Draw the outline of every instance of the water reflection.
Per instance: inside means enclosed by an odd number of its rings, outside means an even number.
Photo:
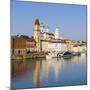
[[[48,60],[43,59],[41,60],[31,60],[15,61],[17,60],[13,61],[12,60],[12,64],[11,67],[12,65],[11,71],[12,69],[12,78],[11,82],[12,80],[11,88],[15,88],[13,89],[19,88],[17,89],[22,88],[29,88],[38,87],[55,86],[62,86],[67,85],[82,84],[86,84],[86,56],[84,55],[82,55],[77,57],[76,56],[69,59],[65,59],[61,58],[57,59],[55,58]]]

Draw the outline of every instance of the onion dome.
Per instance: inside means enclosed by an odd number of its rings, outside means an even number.
[[[44,24],[42,22],[40,25],[40,28],[45,28]]]

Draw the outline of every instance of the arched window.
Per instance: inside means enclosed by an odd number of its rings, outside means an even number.
[[[20,54],[20,50],[18,50],[18,54]]]

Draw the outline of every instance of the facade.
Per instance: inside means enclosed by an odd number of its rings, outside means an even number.
[[[34,37],[31,38],[27,36],[22,35],[20,36],[11,37],[11,53],[13,54],[17,54],[15,55],[19,54],[22,55],[28,53],[36,51],[36,43],[34,39],[32,38]]]
[[[58,51],[62,52],[65,51],[75,51],[75,52],[79,50],[80,51],[85,51],[86,49],[86,42],[82,41],[82,42],[74,40],[68,40],[60,37],[58,33],[59,31],[58,27],[57,29],[56,27],[55,34],[48,32],[48,31],[42,22],[40,25],[39,19],[36,19],[34,24],[33,35],[34,36],[30,37],[23,35],[19,36],[15,36],[11,37],[11,50],[12,54],[24,54],[28,53],[27,54],[31,52],[39,52],[43,51],[43,52]],[[79,45],[76,44],[80,43],[79,44]]]
[[[36,52],[36,42],[33,37],[28,39],[27,38],[26,47],[27,53],[34,52]]]
[[[11,40],[11,50],[12,54],[25,54],[26,52],[26,40],[24,38],[16,37],[12,37]]]
[[[68,50],[72,51],[73,52],[82,52],[86,51],[86,42],[82,41],[70,40],[66,40],[66,41],[68,44]]]
[[[76,44],[78,45],[74,45],[72,50],[75,52],[86,52],[86,44]]]
[[[63,40],[59,39],[59,34],[58,37],[55,37],[57,36],[52,33],[48,32],[47,32],[45,27],[43,23],[40,24],[39,19],[36,19],[34,25],[34,32],[33,36],[36,42],[36,45],[37,51],[42,51],[46,52],[53,51],[62,51],[60,52],[65,51],[67,51],[67,45],[65,41],[66,40]]]
[[[46,36],[47,40],[55,40],[55,35],[52,33],[48,33],[47,31]]]
[[[43,40],[41,41],[42,45],[42,49],[41,50],[46,52],[50,52],[57,51],[62,52],[67,51],[67,43],[63,40],[59,41],[61,40]]]
[[[34,28],[33,35],[34,39],[36,42],[36,49],[39,53],[40,51],[40,24],[38,19],[36,19],[34,24]]]

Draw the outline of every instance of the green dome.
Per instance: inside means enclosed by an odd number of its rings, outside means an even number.
[[[40,25],[40,27],[45,28],[45,26],[42,22]]]

